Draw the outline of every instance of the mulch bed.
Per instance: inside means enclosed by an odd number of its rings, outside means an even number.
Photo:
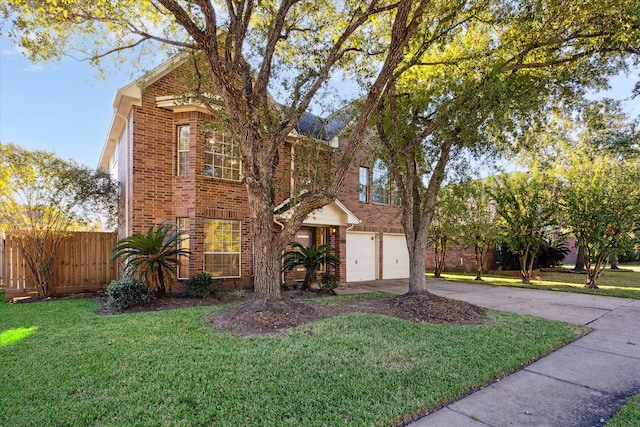
[[[216,329],[240,336],[251,336],[273,334],[317,320],[347,313],[358,312],[381,314],[420,323],[461,324],[481,324],[486,318],[484,309],[462,301],[453,300],[431,294],[406,294],[391,298],[369,298],[335,299],[322,304],[309,304],[296,300],[265,301],[255,300],[247,301],[214,317],[213,325]]]
[[[430,293],[422,294],[406,294],[394,297],[346,298],[326,299],[320,304],[308,303],[309,299],[328,295],[320,292],[282,291],[282,300],[274,301],[255,300],[250,292],[242,293],[226,293],[217,298],[171,297],[159,300],[154,300],[138,306],[127,309],[124,313],[155,311],[204,306],[212,306],[236,302],[239,304],[212,317],[213,328],[240,336],[254,336],[280,333],[289,329],[317,320],[354,312],[381,314],[420,323],[461,324],[478,324],[484,322],[486,318],[484,309],[468,303],[438,296]],[[106,306],[106,296],[97,297],[101,303],[100,314],[113,314]],[[28,299],[21,302],[38,301],[34,299]],[[62,298],[46,298],[47,301]]]

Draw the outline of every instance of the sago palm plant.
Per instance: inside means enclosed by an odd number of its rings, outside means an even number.
[[[318,246],[312,245],[306,247],[298,243],[291,243],[292,250],[288,251],[283,254],[283,264],[282,271],[291,270],[297,266],[301,266],[305,267],[306,271],[302,286],[302,290],[308,290],[311,284],[313,278],[322,264],[338,267],[340,263],[340,259],[333,255],[335,249],[329,245],[322,245]]]
[[[159,225],[150,227],[146,234],[136,233],[131,236],[119,240],[112,252],[112,259],[122,257],[125,267],[126,274],[150,285],[154,290],[156,297],[164,298],[175,280],[177,271],[176,267],[181,256],[187,256],[191,253],[186,248],[181,248],[179,244],[182,238],[172,224],[164,222]]]

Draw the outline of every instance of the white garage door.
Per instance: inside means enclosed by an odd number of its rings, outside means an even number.
[[[347,282],[351,282],[373,280],[377,279],[376,268],[376,242],[374,233],[364,233],[348,232],[346,235],[346,278]]]
[[[409,256],[405,236],[403,235],[383,234],[383,279],[409,278]]]

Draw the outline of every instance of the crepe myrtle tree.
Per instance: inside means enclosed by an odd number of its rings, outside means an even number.
[[[562,190],[558,192],[562,227],[576,238],[576,244],[579,250],[575,269],[587,272],[587,287],[595,287],[598,278],[608,261],[614,266],[617,251],[623,252],[632,242],[632,235],[637,227],[638,211],[637,169],[640,150],[640,134],[637,129],[637,120],[633,120],[622,110],[619,102],[608,99],[596,101],[587,101],[576,110],[563,111],[559,109],[553,114],[546,115],[545,123],[538,127],[530,129],[528,136],[532,142],[533,152],[528,156],[553,167],[562,185]]]
[[[564,183],[560,202],[563,225],[575,236],[578,245],[583,248],[585,268],[587,274],[586,287],[595,289],[600,275],[604,269],[609,258],[614,254],[623,252],[633,245],[635,233],[640,230],[640,164],[638,159],[623,161],[615,158],[609,154],[591,155],[584,145],[567,149],[568,161],[560,165],[558,173]]]
[[[623,109],[620,101],[609,99],[605,99],[597,101],[592,101],[586,104],[577,121],[582,128],[578,138],[582,145],[583,154],[588,154],[609,157],[610,161],[616,161],[640,159],[640,116],[633,121]],[[617,262],[618,249],[611,251],[609,258],[610,269],[618,269]],[[579,245],[579,256],[582,255],[583,265],[581,270],[585,270],[584,260],[585,248]]]
[[[450,184],[445,186],[440,190],[429,232],[429,242],[434,246],[434,259],[435,263],[434,272],[434,277],[440,278],[444,269],[444,265],[447,248],[449,243],[459,244],[459,236],[463,219],[464,211],[464,195],[460,192],[464,189],[458,184]]]
[[[476,268],[476,276],[474,280],[482,280],[482,273],[486,269],[487,255],[491,246],[497,241],[498,237],[497,219],[496,210],[492,203],[487,182],[479,179],[468,179],[460,184],[462,188],[460,192],[463,199],[462,202],[463,206],[459,235],[459,242],[465,246],[474,248]]]
[[[74,229],[91,223],[104,222],[108,225],[113,223],[117,213],[117,184],[112,181],[109,174],[88,168],[73,161],[59,158],[54,153],[38,150],[30,151],[15,144],[0,144],[0,230],[4,229],[15,240],[28,268],[35,280],[36,292],[38,297],[48,297],[53,291],[53,269],[56,252],[65,236]]]
[[[265,300],[280,299],[281,254],[309,213],[333,201],[338,194],[354,156],[359,150],[373,109],[416,32],[435,26],[442,16],[427,13],[433,2],[429,0],[371,0],[363,1],[295,0],[272,1],[232,0],[224,2],[209,0],[108,0],[85,1],[7,0],[0,4],[4,27],[9,37],[16,41],[33,61],[60,59],[63,55],[80,56],[100,66],[108,56],[124,63],[128,52],[156,54],[161,49],[193,58],[196,78],[192,86],[184,88],[184,94],[219,113],[221,102],[228,130],[238,142],[247,194],[253,246],[255,298]],[[299,197],[292,216],[282,229],[274,229],[275,185],[279,149],[304,113],[313,105],[319,105],[332,78],[338,74],[367,83],[359,110],[350,119],[349,146],[336,156],[332,174],[325,184]],[[445,34],[438,34],[430,40],[435,43]],[[343,97],[337,101],[351,101]]]
[[[497,224],[501,234],[500,238],[519,259],[521,280],[525,284],[529,284],[531,280],[533,265],[537,253],[557,224],[558,205],[557,201],[558,193],[558,185],[554,176],[548,172],[539,170],[534,164],[529,172],[515,172],[511,174],[502,174],[496,177],[490,177],[489,182],[490,187],[489,192],[495,204],[496,211],[499,216]]]

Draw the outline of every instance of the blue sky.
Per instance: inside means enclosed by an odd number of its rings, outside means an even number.
[[[113,115],[112,102],[116,90],[130,82],[128,71],[112,73],[104,79],[98,79],[97,70],[87,63],[67,58],[60,62],[33,64],[23,57],[19,51],[3,38],[0,42],[0,142],[5,143],[11,142],[29,149],[41,149],[56,152],[60,157],[73,159],[95,169]]]
[[[60,62],[35,64],[30,63],[4,36],[0,41],[0,143],[12,142],[28,149],[41,149],[56,152],[61,158],[71,158],[90,167],[96,167],[113,113],[112,102],[115,91],[131,81],[128,69],[114,70],[103,79],[97,79],[97,70],[87,63],[67,58]],[[629,77],[620,76],[612,81],[613,90],[605,94],[615,99],[629,98],[636,80],[640,79],[637,75]],[[640,116],[640,97],[626,102],[626,110],[634,117]]]

